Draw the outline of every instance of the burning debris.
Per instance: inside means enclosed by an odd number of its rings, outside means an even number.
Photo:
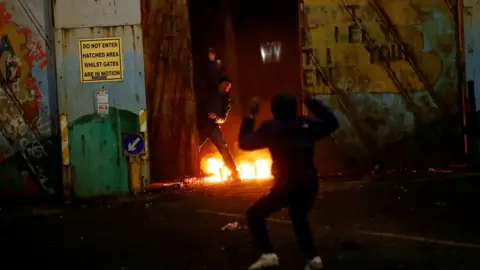
[[[261,152],[261,154],[256,152],[237,160],[237,167],[241,180],[266,180],[272,178],[271,171],[271,167],[272,161],[268,153]],[[232,175],[230,171],[225,165],[221,156],[207,156],[202,161],[202,170],[208,176],[204,178],[204,181],[211,182],[216,182],[218,183],[230,180]]]

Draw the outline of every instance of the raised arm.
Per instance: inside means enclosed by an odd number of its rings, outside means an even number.
[[[309,97],[305,100],[305,104],[310,111],[315,115],[315,119],[311,120],[309,123],[309,127],[311,131],[314,138],[316,139],[320,139],[327,136],[331,134],[339,128],[339,123],[334,113],[330,108],[325,105],[320,101],[314,98],[315,97],[307,96]]]
[[[266,121],[254,132],[255,116],[258,114],[260,106],[260,101],[255,96],[251,101],[249,107],[249,111],[250,115],[243,120],[240,130],[239,135],[239,147],[241,150],[250,151],[256,150],[268,147],[269,136],[270,132]]]
[[[251,151],[266,148],[268,147],[269,136],[268,127],[266,123],[264,123],[254,132],[255,117],[249,116],[244,119],[241,126],[239,136],[239,149],[246,151]]]

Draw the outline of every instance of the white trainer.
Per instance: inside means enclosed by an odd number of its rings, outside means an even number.
[[[263,269],[269,267],[274,267],[279,266],[279,260],[278,256],[274,253],[271,253],[267,254],[262,254],[260,258],[254,263],[249,267],[249,270],[254,270]]]
[[[318,255],[311,260],[308,261],[305,267],[305,270],[324,269],[323,264],[321,259]]]

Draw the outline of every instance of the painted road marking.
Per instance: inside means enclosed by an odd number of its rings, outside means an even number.
[[[245,219],[245,215],[237,214],[233,213],[217,212],[208,210],[204,210],[203,209],[199,210],[196,210],[196,212],[201,213],[210,214],[220,216],[233,217]],[[276,219],[270,218],[265,219],[268,221],[285,224],[291,224],[291,221],[287,220]]]
[[[332,192],[340,190],[359,189],[368,185],[383,186],[398,184],[419,183],[431,181],[437,181],[442,179],[435,178],[420,178],[399,182],[391,181],[379,182],[366,180],[358,181],[350,181],[345,183],[341,185],[329,185],[325,186],[322,184],[320,184],[319,194],[324,193]],[[229,197],[238,197],[261,196],[269,187],[265,187],[260,190],[256,191],[251,191],[251,188],[248,193],[241,190],[233,194],[228,194]],[[452,176],[447,176],[443,179],[453,179],[458,177]],[[215,184],[212,184],[211,186],[202,186],[206,188],[212,187],[215,188]],[[231,189],[231,187],[223,186],[221,190],[226,189]],[[322,199],[322,196],[317,196],[317,199]],[[225,193],[221,193],[221,196],[225,196]],[[216,190],[212,189],[214,191]]]
[[[371,180],[362,180],[360,181],[349,181],[344,183],[347,185],[351,185],[362,184],[366,184],[372,182]]]
[[[480,249],[480,244],[475,244],[444,240],[440,240],[432,238],[419,237],[397,234],[381,232],[373,232],[360,230],[356,230],[356,232],[366,235],[383,237],[392,238],[428,243],[440,245],[445,245],[458,247],[469,248],[473,248]],[[245,216],[241,214],[221,212],[212,211],[203,209],[200,209],[195,212],[214,215],[220,216],[231,217],[245,219]],[[269,218],[268,217],[267,221],[284,224],[291,224],[291,220],[285,220]]]
[[[431,238],[420,237],[412,236],[397,234],[381,232],[358,231],[357,231],[358,232],[365,235],[379,236],[382,237],[395,238],[399,239],[410,240],[419,242],[423,242],[442,245],[446,245],[459,247],[470,248],[475,248],[480,249],[480,244],[465,243],[453,241],[439,240]]]

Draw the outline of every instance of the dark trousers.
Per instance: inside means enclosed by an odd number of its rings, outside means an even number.
[[[318,193],[318,178],[312,178],[308,183],[299,185],[294,187],[284,188],[274,188],[250,207],[247,213],[247,220],[255,242],[262,253],[274,253],[274,248],[269,238],[265,219],[272,214],[284,208],[288,208],[295,235],[302,252],[306,255],[307,259],[311,259],[318,255],[314,243],[308,218],[308,213],[312,206]]]
[[[226,166],[233,174],[237,172],[236,165],[226,143],[223,138],[219,125],[212,125],[199,129],[199,144],[201,148],[207,140],[210,140],[218,150],[222,157]]]

